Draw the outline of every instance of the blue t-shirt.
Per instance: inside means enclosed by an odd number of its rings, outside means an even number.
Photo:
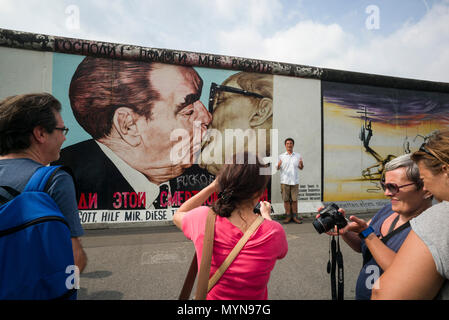
[[[84,231],[81,225],[79,215],[76,199],[75,187],[71,175],[63,170],[58,170],[53,179],[47,193],[53,198],[64,216],[69,226],[72,237],[78,237],[83,235]],[[22,158],[18,159],[8,159],[0,160],[0,185],[6,185],[11,187],[20,192],[22,192],[32,175],[42,164],[36,162],[30,159]],[[0,194],[7,198],[12,197],[0,187]]]
[[[383,272],[383,271],[370,254],[365,242],[362,239],[361,247],[364,260],[367,260],[363,266],[359,274],[356,285],[356,300],[369,300],[371,297],[371,290],[374,283]],[[394,212],[390,203],[379,210],[371,220],[370,225],[374,230],[374,232],[379,238],[381,235],[381,227],[385,220],[394,213]],[[410,231],[412,227],[408,226],[395,234],[385,242],[386,246],[396,252],[398,251]]]

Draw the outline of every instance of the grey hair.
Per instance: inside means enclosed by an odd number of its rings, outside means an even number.
[[[411,158],[411,154],[406,154],[399,156],[388,162],[385,166],[385,172],[392,171],[402,167],[406,169],[406,175],[409,180],[413,182],[417,185],[418,190],[423,187],[423,183],[420,177],[419,169],[417,165]]]

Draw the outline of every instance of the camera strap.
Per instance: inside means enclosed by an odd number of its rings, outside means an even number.
[[[343,257],[340,248],[339,239],[339,235],[336,242],[335,237],[333,235],[330,243],[329,258],[327,268],[327,272],[330,273],[331,283],[331,288],[332,300],[344,300],[344,276]],[[339,230],[337,228],[337,233]]]

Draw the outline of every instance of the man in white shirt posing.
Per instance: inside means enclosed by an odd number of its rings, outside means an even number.
[[[293,152],[294,142],[293,138],[287,138],[285,141],[286,152],[280,155],[277,169],[280,170],[280,179],[282,196],[286,213],[286,218],[282,223],[288,223],[293,219],[294,223],[302,224],[302,219],[298,219],[297,214],[297,203],[299,187],[299,170],[303,170],[303,160],[300,154]]]

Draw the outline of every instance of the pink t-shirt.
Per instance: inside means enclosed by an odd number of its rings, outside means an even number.
[[[285,231],[279,223],[274,221],[264,220],[245,245],[238,255],[219,280],[207,295],[207,300],[266,300],[268,296],[267,289],[270,273],[274,266],[277,259],[282,259],[287,254],[288,248]],[[243,235],[242,231],[235,226],[227,219],[217,215],[215,226],[214,244],[210,276],[212,276],[228,255]],[[185,215],[182,221],[182,229],[186,237],[193,241],[197,254],[198,266],[200,266],[206,219],[209,208],[203,206],[192,210]]]

